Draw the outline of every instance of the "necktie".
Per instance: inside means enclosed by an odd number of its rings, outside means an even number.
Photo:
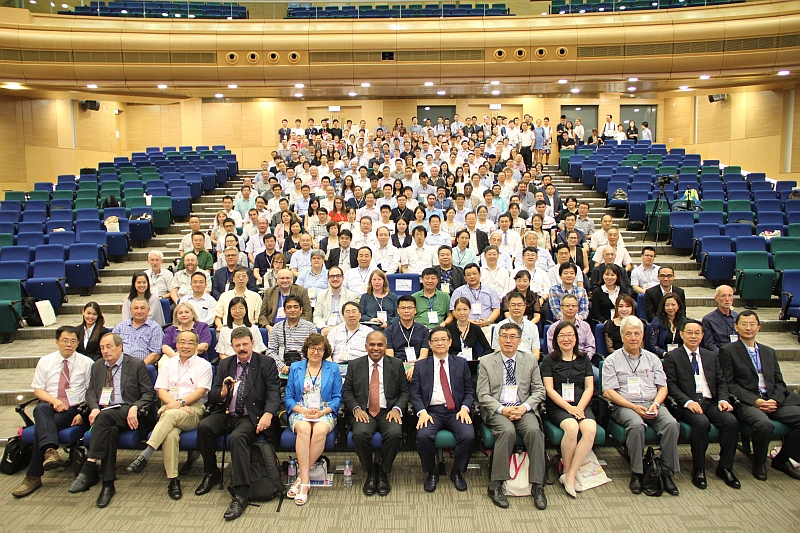
[[[694,351],[691,355],[691,363],[694,370],[695,374],[699,374],[699,369],[697,359],[697,355]]]
[[[446,408],[449,412],[455,410],[455,403],[451,391],[448,380],[446,371],[444,367],[444,360],[440,360],[440,380],[443,393],[445,397],[446,404]]]
[[[69,371],[67,359],[63,359],[63,367],[60,375],[58,389],[57,398],[63,402],[67,405],[69,405],[68,399],[66,391],[69,386],[70,373]]]
[[[374,365],[370,381],[368,404],[369,402],[369,413],[373,418],[377,416],[380,410],[380,402],[379,387],[380,389],[378,363],[374,361]]]
[[[240,361],[239,366],[241,369],[239,381],[239,385],[237,391],[234,415],[237,416],[242,416],[244,413],[244,391],[246,382],[249,363],[241,363]]]
[[[113,381],[112,367],[110,365],[107,369],[106,386],[107,388],[111,388],[111,393],[109,403],[114,403],[115,396],[115,392],[113,389],[114,386]]]
[[[504,363],[506,368],[506,375],[505,384],[508,386],[516,386],[515,367],[515,362],[513,359],[509,359]]]
[[[503,232],[503,244],[506,245],[508,244],[508,241],[507,232]]]

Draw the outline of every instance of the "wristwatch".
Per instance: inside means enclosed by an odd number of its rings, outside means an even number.
[[[182,398],[180,401],[179,399],[181,406],[181,407],[185,407],[186,405],[185,401]]]

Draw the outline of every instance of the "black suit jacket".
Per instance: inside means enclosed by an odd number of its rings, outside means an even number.
[[[489,246],[489,239],[487,233],[481,230],[476,228],[475,232],[476,234],[476,243],[479,250],[477,255],[480,256],[483,252],[486,247]]]
[[[604,284],[601,273],[602,265],[592,268],[589,282],[589,286],[587,290],[589,294],[593,293],[594,289]],[[625,294],[632,294],[632,290],[630,286],[630,279],[627,272],[622,269],[618,265],[614,265],[617,271],[617,274],[621,290]],[[656,308],[658,303],[656,302]]]
[[[85,331],[85,326],[82,324],[77,327],[79,345],[76,351],[96,361],[102,357],[99,347],[99,340],[106,334],[111,331],[104,327],[103,326],[100,330],[96,340],[90,340],[84,348],[83,342]]]
[[[432,355],[416,362],[410,388],[410,397],[415,413],[428,408],[432,397],[434,381],[434,371],[438,372],[438,359]],[[449,383],[457,412],[462,406],[472,407],[475,400],[475,390],[467,361],[461,357],[449,355]]]
[[[135,406],[140,410],[156,400],[154,385],[147,370],[146,366],[142,360],[123,354],[122,361],[120,382],[122,389],[122,398],[125,405]],[[107,369],[104,359],[99,359],[92,365],[90,381],[86,395],[86,403],[90,411],[101,408],[98,403],[105,385],[107,374]]]
[[[652,321],[655,316],[659,304],[663,296],[660,285],[653,286],[645,292],[645,300],[644,305],[648,323]],[[683,289],[673,285],[671,291],[679,296],[685,308],[686,304],[685,293]]]
[[[695,392],[694,370],[689,357],[685,348],[681,346],[665,354],[663,364],[664,370],[667,377],[668,393],[675,399],[680,409],[689,401],[697,401],[702,398],[702,394]],[[698,350],[702,364],[704,374],[712,396],[712,400],[718,402],[722,400],[729,401],[728,387],[717,355],[710,351],[700,347]]]
[[[347,412],[351,413],[357,407],[368,411],[369,382],[372,371],[372,360],[367,356],[363,356],[350,362],[344,383],[342,392]],[[409,386],[405,374],[403,362],[395,357],[383,356],[383,376],[384,394],[386,401],[387,409],[398,407],[404,414],[409,400]]]
[[[253,353],[247,379],[245,383],[244,403],[247,408],[249,418],[255,427],[264,412],[269,412],[276,416],[280,407],[280,380],[274,359],[265,355]],[[235,355],[224,359],[219,364],[214,383],[208,397],[208,405],[213,411],[225,412],[231,399],[230,392],[225,398],[221,398],[222,381],[227,377],[236,377],[238,359]],[[273,425],[278,422],[274,419]]]
[[[230,283],[228,283],[225,271],[227,266],[214,272],[214,276],[211,293],[215,300],[219,300],[221,294],[232,288],[233,288],[233,282],[231,277]],[[248,278],[246,289],[255,292],[259,292],[256,284],[256,280],[251,269],[247,268]]]
[[[719,353],[719,360],[730,394],[737,397],[743,404],[754,405],[756,400],[761,398],[758,388],[758,375],[746,347],[741,340],[721,347]],[[757,342],[763,372],[765,380],[768,398],[776,400],[781,405],[789,393],[782,376],[775,351],[771,348]]]
[[[335,248],[329,251],[328,258],[326,262],[326,268],[329,269],[335,266],[339,266],[340,262],[340,256],[341,248]],[[358,252],[355,248],[351,247],[349,248],[350,258],[350,268],[358,268],[358,262],[357,258]]]
[[[463,269],[455,265],[452,265],[452,268],[450,284],[450,295],[454,289],[464,285],[465,284],[464,273]],[[437,285],[437,289],[441,290],[441,284],[442,270],[441,266],[438,265],[433,268],[439,273],[440,280]]]

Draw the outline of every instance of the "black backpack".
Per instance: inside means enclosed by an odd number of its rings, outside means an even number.
[[[24,444],[20,437],[16,436],[8,439],[0,464],[0,472],[7,475],[12,475],[28,466],[31,458],[33,445],[29,444]]]
[[[43,324],[36,305],[37,299],[32,297],[23,297],[21,303],[22,317],[27,325],[31,327],[41,327]]]
[[[280,495],[285,494],[286,488],[281,479],[280,468],[274,447],[269,442],[259,441],[251,444],[250,453],[251,457],[250,464],[250,483],[248,497],[249,501],[269,501]]]

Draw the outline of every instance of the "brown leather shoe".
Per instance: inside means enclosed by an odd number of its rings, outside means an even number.
[[[22,484],[13,491],[12,490],[12,495],[17,498],[21,498],[29,495],[42,486],[41,477],[31,476],[26,476]]]
[[[43,468],[46,471],[50,471],[57,468],[64,466],[64,461],[56,448],[50,448],[45,451],[44,455]]]

